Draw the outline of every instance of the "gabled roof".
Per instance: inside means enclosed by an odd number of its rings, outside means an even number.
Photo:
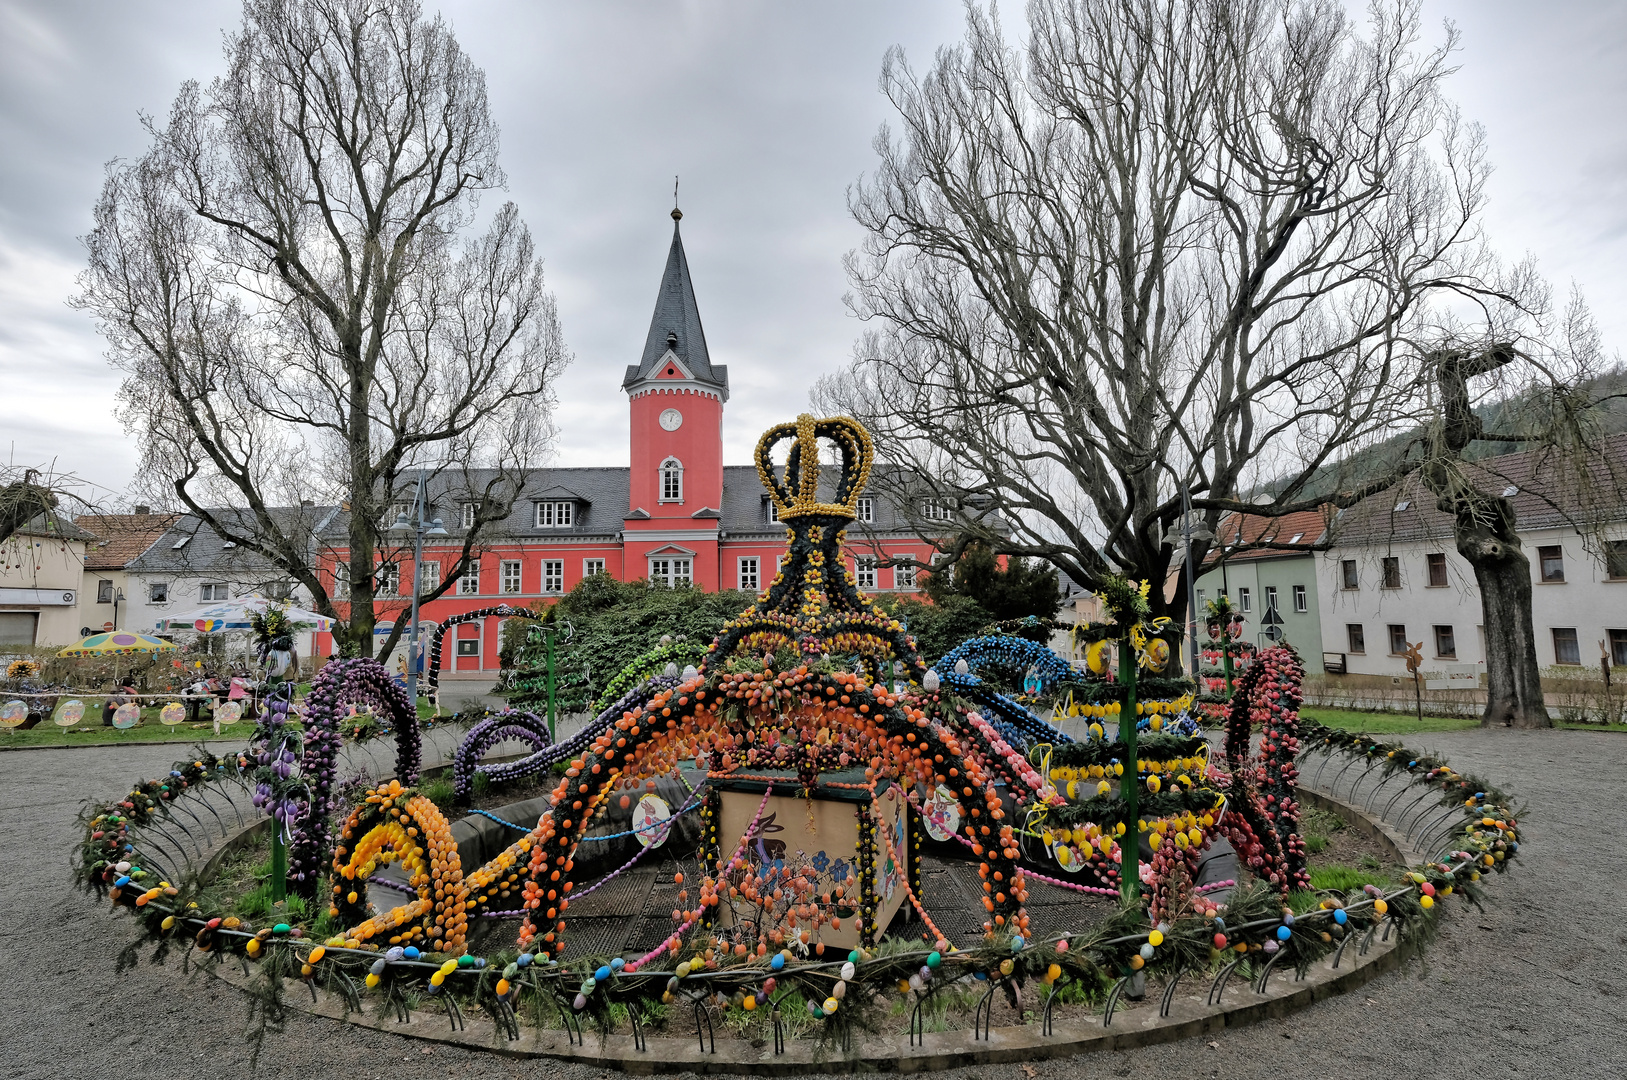
[[[142,573],[206,574],[237,583],[275,580],[288,576],[267,558],[246,548],[229,544],[201,519],[191,514],[177,516],[165,531],[141,553],[126,564],[129,570]],[[332,506],[269,507],[268,512],[287,536],[308,538],[335,513]],[[241,529],[244,535],[252,535],[257,529],[251,512],[243,509],[223,508],[209,511],[229,529]]]
[[[656,374],[669,348],[695,380],[722,390],[726,399],[728,386],[726,365],[715,367],[711,365],[697,304],[678,225],[682,213],[675,209],[672,213],[674,221],[674,233],[641,360],[638,365],[627,368],[623,389]]]
[[[75,524],[74,521],[54,510],[36,516],[23,526],[17,529],[15,535],[88,542],[93,539],[92,534]]]
[[[1506,495],[1513,507],[1519,531],[1560,528],[1592,520],[1622,520],[1627,517],[1627,504],[1619,498],[1627,479],[1627,434],[1603,438],[1599,451],[1589,459],[1586,480],[1563,471],[1552,452],[1537,450],[1465,462],[1462,469],[1470,482],[1485,492]],[[1449,545],[1454,540],[1453,516],[1437,508],[1436,500],[1415,472],[1398,485],[1377,494],[1342,512],[1331,526],[1334,544],[1345,545],[1433,539]]]
[[[1221,550],[1253,544],[1268,544],[1279,546],[1246,548],[1228,555],[1228,562],[1293,556],[1297,553],[1290,548],[1303,548],[1308,555],[1313,545],[1326,538],[1332,510],[1317,509],[1289,514],[1279,518],[1242,514],[1230,514],[1222,519],[1218,528],[1218,537],[1205,564],[1214,562]],[[1288,550],[1280,545],[1291,545]]]
[[[148,549],[177,520],[178,515],[171,513],[139,513],[130,514],[82,515],[75,520],[76,525],[94,535],[95,539],[88,544],[85,563],[86,570],[120,570]]]

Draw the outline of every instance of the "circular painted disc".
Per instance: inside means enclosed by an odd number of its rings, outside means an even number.
[[[958,832],[961,816],[961,809],[953,794],[946,786],[940,785],[932,796],[923,806],[923,822],[928,835],[938,841],[946,841]]]
[[[240,719],[243,709],[240,702],[228,701],[216,710],[215,716],[223,726],[235,723]]]
[[[138,703],[130,702],[119,706],[113,713],[113,724],[116,729],[129,729],[135,727],[140,722],[140,707]]]
[[[670,808],[666,801],[654,794],[645,794],[634,807],[631,826],[636,830],[635,836],[643,847],[659,847],[665,842],[671,831],[670,820],[672,816]]]
[[[1052,853],[1061,869],[1066,873],[1075,874],[1079,873],[1085,866],[1085,859],[1071,843],[1065,840],[1055,842],[1052,846]],[[1064,862],[1061,853],[1065,848],[1068,852],[1068,861]]]
[[[166,725],[173,726],[185,721],[185,706],[180,702],[170,702],[163,706],[160,712],[160,722]]]
[[[78,699],[74,699],[62,704],[59,708],[54,720],[55,725],[65,727],[71,727],[81,722],[84,714],[84,703]]]
[[[0,706],[0,724],[8,728],[13,728],[19,726],[27,719],[28,713],[26,704],[20,700],[11,700]]]

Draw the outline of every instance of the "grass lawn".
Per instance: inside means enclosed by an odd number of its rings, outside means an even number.
[[[1405,734],[1411,732],[1455,731],[1479,728],[1479,718],[1444,717],[1424,716],[1421,722],[1409,715],[1365,712],[1332,708],[1304,707],[1299,711],[1302,718],[1334,727],[1375,734]],[[1555,719],[1554,728],[1622,733],[1627,733],[1627,724],[1582,723]]]
[[[124,730],[100,725],[98,712],[92,724],[64,729],[47,721],[29,730],[0,729],[0,750],[18,747],[70,747],[135,742],[170,741],[185,743],[215,739],[212,724],[207,722],[197,724],[185,723],[171,727],[158,722],[155,715],[149,719],[144,709],[143,720],[137,727]],[[254,727],[253,723],[240,722],[222,729],[221,739],[246,743]]]
[[[172,741],[185,743],[214,738],[212,722],[188,723],[172,726],[162,724],[159,719],[161,704],[143,708],[141,721],[133,728],[123,730],[101,725],[101,698],[86,696],[85,719],[78,726],[64,729],[47,720],[29,730],[0,729],[0,750],[22,747],[70,747],[130,742]],[[235,724],[223,727],[220,739],[246,743],[255,728],[255,722],[240,720]],[[434,707],[421,697],[417,706],[420,721],[434,716]],[[301,687],[301,697],[310,687],[306,684]]]
[[[1424,732],[1465,730],[1479,727],[1479,718],[1437,717],[1425,716],[1421,722],[1412,716],[1304,706],[1300,711],[1301,718],[1334,727],[1375,734],[1400,734]]]

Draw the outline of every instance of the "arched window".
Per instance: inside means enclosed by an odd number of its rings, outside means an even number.
[[[676,458],[670,457],[663,461],[660,467],[661,489],[660,502],[681,502],[683,497],[682,492],[682,479],[683,467]]]

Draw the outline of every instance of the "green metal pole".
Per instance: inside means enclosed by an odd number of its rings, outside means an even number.
[[[1120,791],[1127,808],[1126,834],[1123,840],[1121,860],[1121,885],[1125,899],[1141,902],[1141,885],[1139,871],[1139,785],[1137,749],[1136,684],[1136,661],[1130,640],[1128,636],[1120,640],[1120,678],[1125,687],[1125,699],[1120,715],[1119,732],[1125,747],[1124,773],[1121,779]]]
[[[1230,701],[1233,691],[1233,678],[1234,672],[1232,656],[1229,650],[1232,639],[1228,630],[1222,636],[1223,668],[1225,684],[1225,700]]]
[[[544,631],[546,643],[547,683],[547,718],[551,741],[555,740],[556,734],[555,709],[555,658],[554,654],[555,636],[551,627],[546,627]]]
[[[271,876],[272,898],[274,902],[286,899],[287,853],[284,841],[282,823],[273,819]]]

